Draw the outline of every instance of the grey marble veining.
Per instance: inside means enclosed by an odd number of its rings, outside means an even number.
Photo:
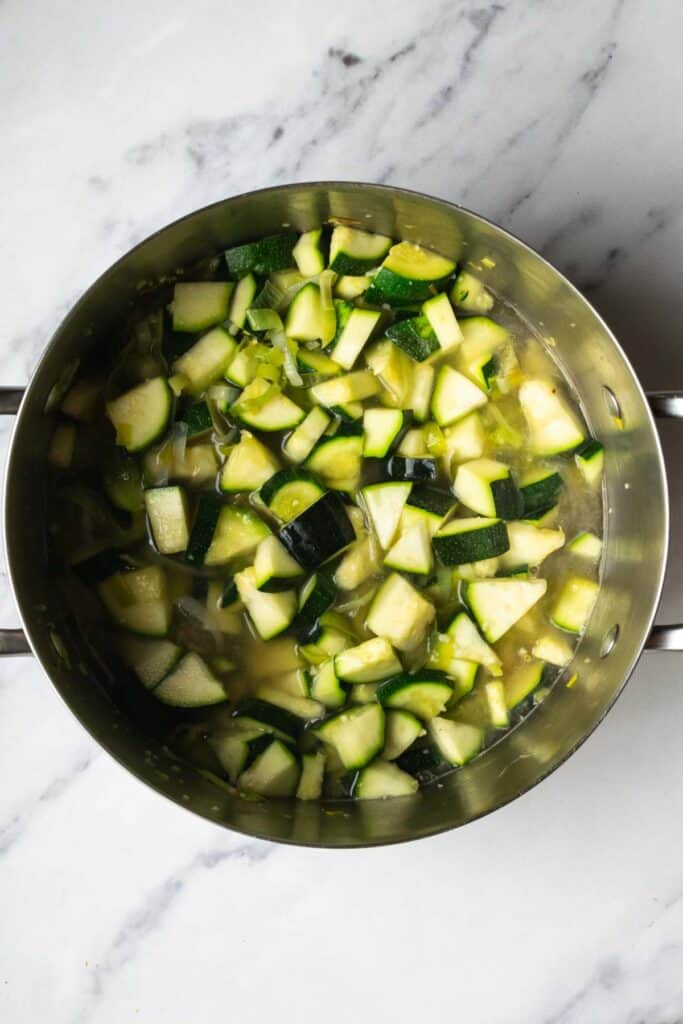
[[[166,0],[41,4],[34,0],[5,0],[0,6],[0,209],[1,348],[4,384],[26,381],[55,325],[86,286],[131,245],[183,213],[229,194],[293,180],[340,179],[381,181],[433,193],[486,214],[536,246],[584,289],[613,327],[648,387],[683,387],[681,268],[683,149],[681,128],[683,8],[669,0],[450,2],[260,3]],[[218,1013],[244,1022],[314,1017],[333,1023],[384,1016],[406,1022],[435,1009],[480,1024],[675,1024],[683,1021],[683,829],[682,662],[673,655],[644,658],[623,698],[588,744],[538,789],[496,815],[453,834],[406,847],[334,854],[281,848],[225,834],[147,791],[93,744],[29,659],[2,662],[0,681],[0,1018],[12,1024],[143,1021],[179,1024]],[[674,617],[683,608],[683,541],[676,530],[663,616]],[[677,508],[683,498],[677,425],[662,428]],[[1,574],[0,607],[3,623],[16,624],[5,574]],[[2,423],[0,445],[6,449],[10,425]]]

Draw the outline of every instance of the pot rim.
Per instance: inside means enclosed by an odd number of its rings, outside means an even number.
[[[132,776],[170,802],[219,827],[248,837],[291,846],[324,849],[358,849],[395,845],[449,832],[485,817],[525,795],[563,765],[594,733],[623,692],[644,651],[646,639],[631,659],[615,692],[600,714],[578,741],[551,766],[513,795],[474,815],[461,825],[447,825],[427,829],[419,834],[338,845],[313,841],[301,841],[286,837],[273,837],[210,818],[189,804],[181,804],[149,778],[142,775],[119,755],[106,740],[95,735],[85,717],[74,710],[52,678],[38,651],[39,645],[31,615],[19,599],[19,570],[13,561],[9,539],[8,487],[17,444],[29,395],[49,354],[59,342],[59,336],[91,293],[97,290],[132,254],[171,228],[230,202],[238,202],[252,196],[306,189],[375,191],[392,195],[416,198],[458,211],[501,234],[544,264],[591,312],[622,358],[636,390],[644,405],[654,444],[662,487],[664,536],[661,559],[652,607],[645,623],[645,639],[651,631],[661,600],[670,546],[670,499],[667,474],[659,433],[643,387],[628,356],[608,325],[592,304],[564,274],[531,245],[494,221],[457,203],[415,190],[388,185],[350,180],[323,180],[288,183],[251,190],[221,199],[182,215],[146,236],[117,259],[90,284],[58,324],[44,348],[33,370],[17,412],[9,443],[3,483],[3,504],[2,531],[11,594],[32,652],[62,700],[92,739]]]

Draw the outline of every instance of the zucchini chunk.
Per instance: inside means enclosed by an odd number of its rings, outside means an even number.
[[[279,387],[261,378],[256,378],[246,386],[238,399],[230,408],[230,413],[239,421],[255,429],[259,429],[265,432],[287,430],[297,426],[304,419],[305,412],[289,398],[280,391]]]
[[[483,730],[472,725],[435,716],[428,724],[428,732],[443,759],[449,764],[455,766],[460,766],[468,762],[479,753],[483,745],[484,737]]]
[[[335,656],[334,667],[338,679],[346,683],[360,683],[373,682],[387,678],[401,671],[401,664],[389,642],[380,636],[349,648]]]
[[[328,718],[313,729],[314,735],[334,749],[344,768],[348,770],[362,768],[380,754],[384,745],[385,723],[384,711],[380,704],[374,703],[342,710]]]
[[[515,519],[522,514],[522,500],[509,468],[502,463],[491,459],[479,459],[459,465],[453,484],[453,494],[467,507],[479,514],[490,518]]]
[[[361,495],[377,538],[381,546],[385,550],[391,546],[398,529],[402,511],[411,490],[411,484],[403,482],[393,482],[371,485],[362,490]]]
[[[269,640],[283,632],[293,623],[297,610],[297,595],[294,589],[273,593],[260,591],[257,586],[255,568],[251,567],[235,575],[235,583],[240,597],[259,636],[264,640]]]
[[[478,580],[471,582],[464,582],[461,587],[461,596],[471,610],[485,639],[490,643],[497,641],[543,597],[547,588],[547,581],[543,579],[530,580],[516,579],[498,579],[494,580]]]
[[[522,478],[520,488],[523,504],[523,515],[542,510],[547,510],[555,504],[558,496],[564,485],[563,479],[560,473],[551,469],[541,469],[533,471]]]
[[[267,747],[239,777],[236,783],[239,789],[269,797],[285,797],[295,795],[299,781],[300,771],[299,761],[290,747],[278,739],[273,739]]]
[[[477,518],[453,519],[438,530],[433,537],[434,550],[441,563],[449,566],[466,564],[496,557],[509,549],[510,544],[506,524],[497,518]]]
[[[177,332],[199,332],[228,319],[230,300],[234,286],[233,282],[199,282],[197,283],[177,283],[174,287],[172,307],[173,330]]]
[[[322,229],[318,228],[302,233],[298,239],[292,250],[292,255],[300,273],[305,277],[314,277],[325,269],[325,261],[321,247]]]
[[[382,583],[373,600],[364,624],[371,632],[384,637],[399,651],[410,651],[419,646],[423,641],[435,617],[434,607],[405,579],[394,572]]]
[[[165,377],[156,377],[138,385],[106,405],[107,415],[116,431],[116,443],[124,447],[131,453],[139,452],[152,445],[164,434],[172,418],[173,404],[173,395]]]
[[[604,446],[596,440],[588,440],[578,448],[575,454],[576,465],[585,481],[590,487],[596,488],[601,481],[604,467]]]
[[[571,577],[566,582],[554,606],[551,616],[552,623],[559,628],[571,633],[579,634],[585,629],[598,597],[599,585],[596,581],[582,577]]]
[[[336,225],[333,230],[330,245],[330,269],[341,275],[362,275],[379,264],[387,254],[392,244],[392,238],[385,236],[366,232],[342,225]]]
[[[177,707],[189,708],[206,706],[227,701],[228,695],[222,683],[213,675],[204,661],[198,654],[191,652],[184,655],[177,664],[152,691],[154,697],[163,703]]]
[[[444,257],[411,242],[404,241],[392,246],[380,269],[374,278],[366,294],[366,301],[371,304],[387,303],[392,306],[399,306],[427,300],[433,294],[432,286],[441,282],[454,271],[454,263]]]
[[[597,562],[600,560],[602,549],[602,540],[590,531],[585,531],[578,534],[567,546],[567,550],[573,554],[586,559]]]
[[[167,486],[147,490],[144,495],[145,505],[154,541],[158,551],[163,554],[176,554],[186,550],[189,539],[188,510],[186,497],[182,488],[177,486]]]
[[[280,463],[276,456],[248,431],[243,430],[238,443],[230,451],[220,476],[220,489],[225,492],[234,493],[258,490],[279,471]]]
[[[288,553],[277,537],[271,535],[264,538],[257,547],[254,562],[254,579],[257,589],[268,592],[275,592],[291,589],[303,572],[302,568]]]
[[[463,374],[449,366],[445,365],[441,367],[438,373],[431,400],[431,410],[435,420],[442,427],[447,427],[476,409],[486,404],[488,400],[485,393]]]
[[[361,769],[347,783],[347,793],[356,800],[369,800],[409,796],[415,793],[419,786],[417,780],[394,764],[384,760],[378,760]]]
[[[312,475],[304,470],[284,469],[273,475],[262,487],[260,493],[261,499],[277,519],[284,523],[288,522],[299,515],[323,496],[325,492]]]
[[[418,737],[424,734],[424,727],[421,721],[411,712],[401,709],[388,709],[385,713],[385,744],[381,755],[384,760],[393,761],[406,751]]]
[[[294,266],[293,249],[298,240],[297,233],[292,231],[276,235],[268,236],[253,242],[234,247],[225,251],[225,258],[229,273],[237,279],[252,273],[262,276]]]
[[[310,454],[329,426],[332,420],[331,414],[319,407],[315,407],[307,413],[304,419],[289,436],[284,445],[284,452],[295,464],[303,463]]]
[[[467,313],[478,314],[488,313],[493,307],[495,301],[493,296],[478,279],[469,272],[461,269],[456,276],[450,292],[451,302],[458,308]]]
[[[280,540],[291,556],[306,570],[314,570],[348,546],[356,537],[342,501],[336,493],[328,492],[311,505],[302,513],[283,526],[280,531]]]
[[[348,303],[338,300],[336,304],[337,331],[332,344],[333,358],[335,363],[347,370],[351,370],[362,350],[371,337],[376,328],[381,316],[380,312],[367,309],[357,308]]]
[[[559,384],[545,380],[533,379],[524,381],[519,390],[519,400],[526,419],[529,431],[529,439],[534,453],[543,456],[549,456],[574,451],[586,440],[583,429],[577,417],[559,394]]]
[[[363,414],[363,456],[367,458],[381,458],[387,455],[406,425],[406,418],[403,411],[389,408],[375,408],[365,410]]]
[[[402,674],[386,681],[380,685],[377,691],[377,698],[382,705],[388,708],[407,710],[422,720],[428,721],[443,711],[453,694],[453,685],[448,676],[440,671],[422,668],[413,674]]]

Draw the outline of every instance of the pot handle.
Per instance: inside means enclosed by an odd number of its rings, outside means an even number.
[[[0,629],[0,656],[11,655],[26,655],[32,653],[29,643],[22,629]],[[24,393],[24,388],[0,387],[0,415],[14,415],[18,412]]]
[[[683,651],[683,624],[674,624],[670,625],[654,625],[645,643],[645,649],[663,651]],[[647,392],[647,398],[654,416],[663,419],[683,419],[683,392],[662,391],[660,392]]]
[[[654,625],[645,645],[646,650],[673,651],[683,651],[683,624]],[[648,393],[647,397],[653,413],[658,418],[683,419],[683,393],[665,391]],[[0,629],[0,657],[7,655],[24,655],[33,653],[22,629]],[[25,391],[21,388],[0,387],[0,415],[16,415]]]

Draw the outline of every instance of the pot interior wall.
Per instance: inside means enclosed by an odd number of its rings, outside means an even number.
[[[647,406],[632,370],[604,325],[575,290],[538,256],[499,229],[451,205],[400,190],[351,184],[292,185],[229,199],[179,221],[144,242],[97,281],[61,325],[36,372],[18,420],[8,469],[6,528],[11,575],[19,607],[33,647],[64,699],[94,737],[133,773],[180,804],[229,827],[271,839],[329,846],[367,845],[413,838],[457,826],[500,806],[537,782],[573,751],[599,721],[619,693],[642,649],[659,595],[666,549],[666,492],[658,443]],[[592,431],[606,444],[606,551],[601,596],[575,663],[581,677],[573,688],[557,687],[528,720],[470,765],[413,798],[348,805],[245,800],[208,782],[197,772],[174,760],[129,712],[121,689],[80,645],[49,579],[44,530],[44,459],[53,422],[43,411],[50,390],[68,362],[105,337],[135,296],[141,281],[153,281],[226,246],[280,230],[284,224],[304,230],[331,217],[346,218],[360,227],[424,243],[453,258],[474,260],[485,283],[511,300],[543,335],[553,339],[555,352],[577,392]],[[619,636],[610,654],[600,657],[605,638],[618,626]]]

